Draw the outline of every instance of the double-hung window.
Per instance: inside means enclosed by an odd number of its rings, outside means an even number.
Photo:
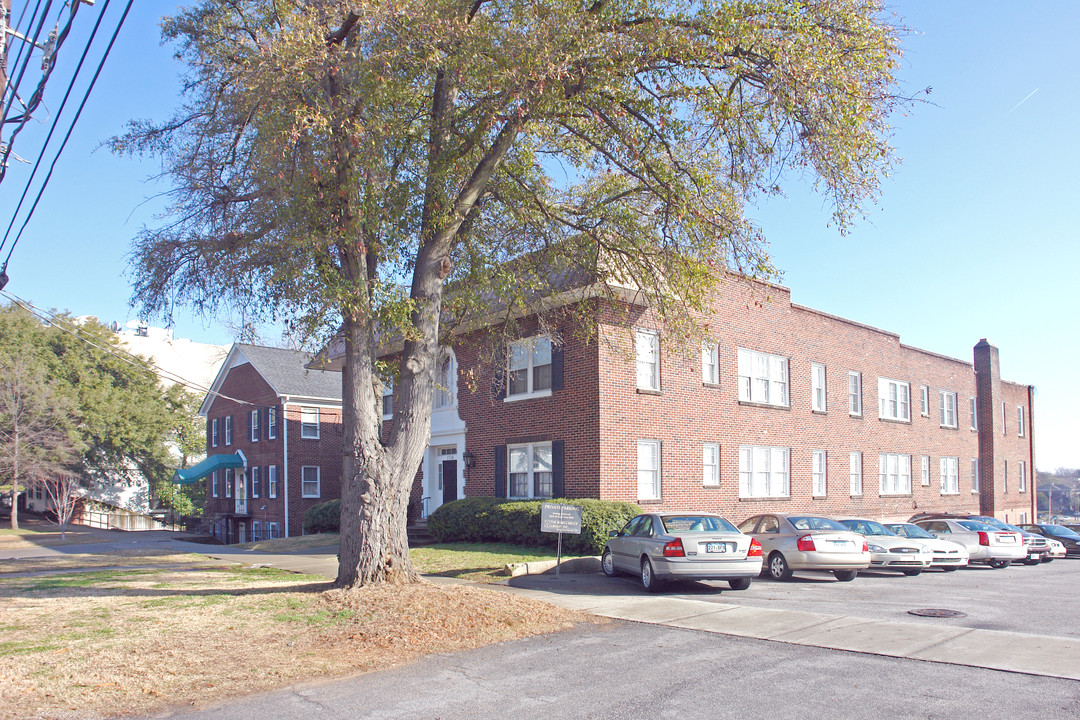
[[[211,420],[211,447],[218,447],[219,443],[219,420],[215,418]]]
[[[971,492],[976,493],[980,492],[978,459],[971,459]]]
[[[260,498],[262,493],[262,475],[261,468],[257,466],[251,467],[252,498]]]
[[[552,497],[553,481],[552,443],[534,443],[533,444],[513,445],[508,447],[508,466],[509,496],[515,498],[530,498],[534,497],[547,498]]]
[[[637,375],[637,388],[643,390],[660,391],[660,341],[659,334],[655,331],[638,329],[635,334],[636,371]]]
[[[957,394],[954,392],[944,391],[940,391],[939,395],[940,399],[940,426],[947,428],[956,428],[958,424],[957,415]]]
[[[924,455],[921,458],[921,486],[930,487],[930,456]]]
[[[391,419],[393,415],[393,384],[392,379],[388,379],[383,382],[382,393],[382,416],[383,420]]]
[[[1019,475],[1018,492],[1026,492],[1027,488],[1027,461],[1019,461]]]
[[[784,407],[788,407],[788,358],[739,348],[738,353],[739,401]]]
[[[954,457],[942,457],[939,462],[940,476],[940,490],[942,495],[958,494],[958,458]]]
[[[848,377],[849,385],[848,389],[849,405],[849,415],[854,416],[862,416],[862,391],[861,372],[850,371]]]
[[[911,494],[911,456],[906,454],[882,453],[879,457],[879,494],[884,495]]]
[[[920,387],[920,406],[921,416],[928,417],[930,413],[929,388],[924,385]]]
[[[233,438],[232,415],[224,417],[224,443],[227,447],[232,444]]]
[[[902,421],[910,421],[910,385],[906,382],[879,377],[878,382],[879,406],[879,417],[882,419]]]
[[[455,403],[456,389],[455,360],[448,350],[443,350],[437,358],[433,404],[434,409],[439,409],[453,407]]]
[[[1025,419],[1024,410],[1023,406],[1017,406],[1017,435],[1021,437],[1025,435]]]
[[[280,535],[280,526],[278,522],[270,522],[268,532],[268,539],[279,539]]]
[[[301,468],[301,481],[302,497],[307,498],[319,498],[321,493],[320,470],[319,466],[305,466]]]
[[[216,470],[211,473],[211,497],[219,497],[218,475]]]
[[[817,363],[811,363],[812,410],[816,412],[827,412],[826,376],[826,369],[825,365]]]
[[[656,440],[638,440],[637,449],[638,500],[657,500],[661,498],[661,457],[660,453],[661,447],[660,442]]]
[[[790,449],[786,447],[748,446],[740,446],[739,481],[739,498],[790,497],[789,467]]]
[[[306,439],[319,439],[320,435],[320,409],[317,407],[301,407],[300,412],[301,434],[301,438]]]
[[[709,385],[719,385],[718,350],[717,342],[707,339],[702,342],[702,383]]]
[[[267,466],[267,498],[278,498],[278,466],[274,465]]]
[[[227,498],[233,498],[233,488],[235,475],[233,469],[229,468],[224,470],[224,496]]]
[[[550,395],[552,385],[552,340],[545,336],[538,336],[512,342],[509,347],[507,399],[515,398]]]
[[[260,410],[255,409],[250,412],[250,438],[251,442],[258,442],[260,438]]]
[[[816,497],[824,497],[827,493],[827,455],[825,450],[812,450],[812,494]]]
[[[252,541],[257,542],[263,539],[261,534],[262,532],[262,523],[258,520],[252,520]]]
[[[970,429],[976,432],[978,428],[977,407],[977,400],[974,396],[969,398],[970,412]]]
[[[849,458],[849,484],[851,496],[860,496],[863,494],[862,483],[862,451],[851,451]]]
[[[703,485],[710,486],[718,486],[720,483],[720,467],[719,463],[720,453],[720,448],[719,444],[713,443],[705,443],[703,446]]]
[[[267,439],[272,440],[277,438],[278,430],[278,409],[275,407],[271,407],[267,409]]]

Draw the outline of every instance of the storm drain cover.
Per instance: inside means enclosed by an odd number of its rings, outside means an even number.
[[[914,615],[923,617],[944,618],[953,618],[966,617],[966,613],[959,611],[947,609],[933,608],[926,608],[924,609],[917,609],[909,610],[908,613]]]

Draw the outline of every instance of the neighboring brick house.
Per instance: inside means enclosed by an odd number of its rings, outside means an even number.
[[[905,519],[916,512],[939,511],[991,514],[1014,523],[1033,520],[1033,388],[1000,380],[997,349],[984,340],[975,345],[973,364],[904,345],[898,335],[791,303],[788,288],[729,277],[703,318],[708,338],[701,348],[681,349],[664,335],[654,313],[627,294],[619,301],[597,292],[572,295],[575,309],[589,308],[599,328],[585,338],[571,319],[548,315],[542,333],[536,317],[519,320],[520,339],[507,344],[505,365],[483,360],[491,351],[483,329],[456,336],[440,364],[432,437],[419,477],[427,512],[452,499],[467,496],[536,497],[589,497],[636,502],[650,508],[696,508],[718,511],[736,521],[766,510]],[[329,367],[340,367],[341,358],[328,348]]]
[[[234,343],[199,411],[207,423],[207,459],[185,478],[205,477],[207,486],[205,516],[210,521],[212,533],[227,544],[302,534],[303,513],[314,504],[339,497],[342,460],[341,374],[304,368],[311,355],[291,350]]]

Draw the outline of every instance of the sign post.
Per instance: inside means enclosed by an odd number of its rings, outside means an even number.
[[[582,508],[576,505],[552,503],[545,503],[541,504],[541,532],[553,532],[558,533],[558,543],[556,573],[556,578],[559,579],[561,561],[562,533],[581,534],[582,514]]]

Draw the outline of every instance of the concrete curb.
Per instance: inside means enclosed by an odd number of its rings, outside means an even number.
[[[507,564],[503,569],[502,574],[511,577],[518,577],[526,575],[539,575],[554,571],[559,564],[559,572],[578,573],[588,573],[599,572],[601,568],[599,556],[564,559],[561,564],[554,560]]]

